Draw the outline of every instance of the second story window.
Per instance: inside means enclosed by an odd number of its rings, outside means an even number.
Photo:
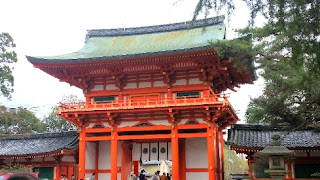
[[[115,100],[115,97],[113,96],[104,96],[102,97],[94,97],[94,102],[96,102],[98,104],[110,103]]]
[[[190,91],[186,92],[177,92],[177,99],[181,99],[185,97],[190,98],[199,98],[199,94],[201,94],[197,91]]]

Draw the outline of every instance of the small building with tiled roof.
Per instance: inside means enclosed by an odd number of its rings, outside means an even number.
[[[32,167],[34,171],[39,171],[39,178],[45,178],[58,180],[62,174],[66,175],[70,178],[72,174],[76,174],[77,172],[78,146],[79,142],[78,138],[79,134],[75,131],[70,131],[68,132],[51,133],[31,134],[0,135],[0,168],[13,167]]]
[[[291,172],[286,177],[286,179],[300,179],[305,178],[320,179],[320,176],[316,176],[320,169],[320,132],[317,132],[312,129],[298,130],[289,132],[283,127],[267,125],[245,124],[233,124],[228,131],[228,136],[227,145],[238,153],[243,153],[247,155],[249,167],[249,177],[253,177],[254,179],[265,178],[271,178],[262,171],[268,166],[257,162],[257,158],[253,154],[264,149],[271,141],[271,135],[276,134],[280,135],[281,139],[281,144],[294,152],[294,159],[286,162],[286,169]]]

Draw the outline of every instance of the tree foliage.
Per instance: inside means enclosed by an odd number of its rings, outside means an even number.
[[[34,113],[28,110],[21,107],[13,109],[9,109],[3,106],[0,106],[0,134],[19,134],[32,133],[36,133],[45,132],[46,130],[46,125],[36,117]]]
[[[46,116],[43,118],[43,122],[47,125],[47,131],[50,132],[59,132],[64,131],[75,130],[75,126],[71,123],[57,115],[56,112],[58,109],[57,105],[56,107],[55,105],[53,108],[52,106],[52,111]]]
[[[12,69],[13,69],[9,64],[17,62],[17,56],[15,52],[13,49],[16,45],[14,44],[13,39],[8,33],[0,33],[0,96],[2,95],[10,99],[11,97],[11,93],[13,92],[14,78],[12,74]]]
[[[254,53],[255,61],[258,66],[262,71],[261,75],[265,80],[265,88],[263,94],[259,97],[251,100],[246,115],[248,122],[270,122],[274,124],[282,123],[288,125],[292,128],[296,128],[303,127],[307,125],[317,124],[320,120],[320,21],[319,10],[320,4],[320,0],[294,0],[290,1],[284,0],[277,1],[271,0],[243,0],[249,6],[251,13],[251,18],[248,27],[239,31],[241,36],[250,34],[254,45],[252,51]],[[196,16],[201,10],[208,11],[211,9],[219,10],[223,7],[227,8],[230,14],[235,7],[232,0],[200,0],[195,12]],[[268,21],[261,27],[255,27],[254,24],[259,13]]]
[[[74,125],[66,120],[61,118],[60,116],[55,113],[58,111],[58,106],[54,106],[53,105],[52,110],[48,115],[43,118],[43,122],[47,125],[47,131],[50,132],[58,132],[65,131],[74,130],[76,129]],[[69,96],[64,95],[62,98],[61,104],[62,103],[72,103],[82,101],[75,95],[67,95]]]

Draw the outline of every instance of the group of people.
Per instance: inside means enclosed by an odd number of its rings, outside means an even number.
[[[61,179],[59,180],[68,180],[66,175],[61,175]],[[73,175],[72,175],[70,180],[76,180],[75,176]]]
[[[168,172],[167,174],[165,173],[163,173],[160,177],[160,171],[156,171],[155,173],[156,174],[152,176],[152,180],[171,180],[171,178]]]
[[[160,177],[160,171],[158,171],[160,170],[156,171],[154,175],[152,176],[151,180],[171,180],[171,178],[168,172],[167,174],[165,173],[163,173]],[[139,176],[139,180],[147,180],[147,178],[144,173],[146,171],[142,170]],[[136,179],[138,178],[134,179],[134,180],[138,180]]]

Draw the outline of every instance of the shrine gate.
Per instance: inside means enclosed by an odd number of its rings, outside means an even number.
[[[213,179],[224,180],[223,153],[223,129],[238,121],[238,117],[226,97],[220,94],[225,91],[246,83],[252,83],[254,76],[252,72],[238,72],[229,59],[220,59],[216,51],[210,46],[209,41],[224,40],[226,29],[223,16],[194,22],[192,27],[190,22],[132,28],[88,30],[84,47],[78,51],[68,54],[49,57],[35,57],[27,56],[28,60],[36,67],[64,82],[82,89],[86,100],[85,102],[61,104],[58,114],[63,118],[73,123],[78,127],[79,137],[79,179],[85,179],[95,173],[96,180],[115,179],[126,179],[131,171],[138,175],[141,160],[172,160],[172,180]],[[207,28],[202,28],[205,23]]]

